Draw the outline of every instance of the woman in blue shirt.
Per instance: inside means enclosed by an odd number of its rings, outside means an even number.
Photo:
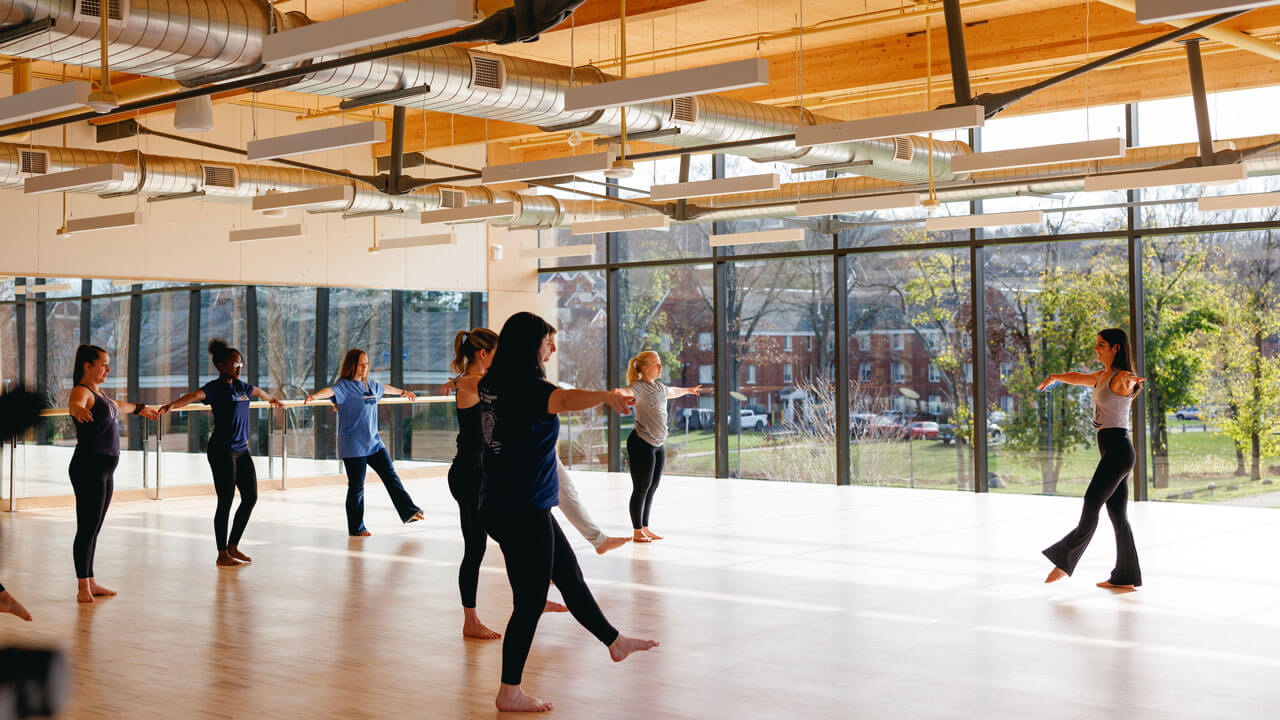
[[[390,456],[380,438],[377,413],[378,403],[386,392],[415,400],[414,392],[382,384],[368,378],[370,363],[368,356],[363,350],[357,348],[347,351],[341,366],[339,379],[333,386],[321,389],[305,398],[304,403],[324,399],[331,399],[338,412],[338,455],[343,461],[348,478],[346,505],[348,531],[351,536],[371,536],[364,524],[364,482],[367,468],[372,467],[382,481],[403,523],[415,522],[423,519],[423,512],[412,500],[394,470]]]
[[[212,361],[219,373],[218,378],[162,407],[159,412],[163,414],[195,402],[206,402],[211,408],[214,426],[207,447],[207,458],[211,468],[217,499],[214,521],[216,543],[219,552],[216,564],[223,567],[235,567],[251,562],[251,558],[238,550],[238,544],[245,530],[257,498],[257,484],[256,471],[248,447],[249,425],[249,406],[252,398],[259,398],[282,410],[283,404],[270,394],[239,379],[244,363],[242,354],[222,340],[214,338],[208,346]],[[242,496],[228,535],[230,512],[237,488]]]

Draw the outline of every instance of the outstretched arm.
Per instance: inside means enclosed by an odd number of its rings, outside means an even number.
[[[625,396],[617,392],[609,391],[573,390],[557,389],[549,395],[547,412],[554,414],[584,410],[601,405],[608,405],[621,415],[630,414],[630,408],[634,403],[634,398]]]
[[[319,400],[328,399],[334,397],[334,393],[331,387],[325,387],[305,397],[304,404],[315,400]]]
[[[616,388],[613,392],[621,395],[627,397],[634,398],[634,391],[629,387],[625,387],[621,388]]]
[[[88,389],[81,386],[76,386],[71,390],[68,403],[68,407],[69,413],[75,422],[87,422],[93,419],[91,410],[95,399],[94,395]]]
[[[270,403],[274,407],[278,409],[283,409],[283,405],[281,401],[259,387],[254,387],[252,394],[253,396]]]
[[[1134,373],[1125,371],[1113,378],[1111,382],[1111,387],[1112,391],[1119,395],[1126,396],[1134,395],[1140,391],[1145,379],[1137,376]]]
[[[1066,384],[1080,386],[1092,386],[1097,383],[1100,371],[1093,373],[1083,373],[1071,372],[1052,374],[1041,383],[1036,389],[1043,391],[1047,386],[1053,382],[1060,382]]]
[[[388,385],[384,385],[385,392],[389,393],[393,395],[398,395],[406,398],[411,401],[416,401],[416,395],[412,391],[398,388]]]
[[[206,397],[203,390],[196,390],[182,396],[178,399],[159,408],[158,413],[163,414],[167,413],[195,402],[201,402],[205,401]]]
[[[667,391],[667,399],[673,399],[689,395],[700,396],[702,389],[701,385],[686,388],[674,387],[668,386]]]
[[[118,411],[127,414],[136,414],[144,418],[155,420],[159,418],[158,412],[144,404],[124,401],[118,401],[108,398],[116,406]]]

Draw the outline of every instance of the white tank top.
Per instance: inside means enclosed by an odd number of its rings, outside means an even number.
[[[1113,428],[1130,429],[1131,407],[1133,396],[1122,396],[1115,393],[1109,385],[1119,371],[1116,371],[1105,376],[1094,385],[1092,393],[1092,401],[1094,414],[1093,421],[1094,429],[1099,430]]]

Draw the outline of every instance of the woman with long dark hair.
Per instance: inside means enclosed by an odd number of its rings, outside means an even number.
[[[153,419],[158,417],[157,413],[140,403],[116,402],[102,392],[100,387],[110,373],[110,357],[103,348],[92,345],[80,345],[75,353],[73,376],[74,385],[69,396],[68,411],[75,423],[77,443],[68,471],[75,496],[76,518],[76,532],[73,544],[73,554],[78,583],[77,602],[92,603],[96,597],[113,596],[118,593],[98,584],[95,579],[94,562],[97,541],[113,492],[113,475],[120,456],[118,413],[122,411]]]
[[[339,379],[333,386],[321,389],[307,396],[303,403],[331,398],[338,412],[338,456],[342,459],[348,479],[346,511],[349,536],[371,536],[364,524],[364,484],[367,468],[372,467],[382,481],[403,524],[423,520],[423,512],[412,500],[394,469],[391,458],[380,437],[377,414],[379,402],[386,392],[405,397],[412,401],[416,399],[415,393],[369,379],[370,362],[367,353],[357,347],[346,353],[340,368]]]
[[[1132,591],[1142,583],[1136,546],[1126,513],[1128,498],[1128,478],[1136,460],[1136,454],[1129,436],[1131,404],[1146,380],[1133,373],[1131,345],[1123,329],[1105,329],[1098,334],[1094,348],[1097,359],[1103,368],[1092,373],[1069,372],[1051,375],[1037,387],[1043,392],[1055,382],[1092,388],[1093,423],[1101,458],[1083,498],[1084,507],[1077,527],[1042,553],[1055,565],[1044,582],[1050,583],[1071,575],[1097,527],[1101,508],[1105,504],[1116,535],[1117,562],[1109,578],[1096,585],[1114,591]]]
[[[483,442],[484,472],[480,496],[481,514],[486,530],[502,549],[513,594],[513,611],[504,638],[501,686],[495,701],[499,711],[549,711],[552,705],[525,693],[521,686],[522,674],[540,616],[543,612],[550,583],[554,581],[574,617],[608,648],[615,663],[635,652],[652,649],[658,642],[622,636],[605,618],[583,579],[575,554],[550,511],[558,500],[557,449],[559,422],[556,414],[607,405],[624,415],[634,400],[609,391],[559,389],[545,379],[544,365],[555,350],[553,328],[539,316],[520,311],[505,322],[491,366],[478,385],[478,421]]]
[[[164,406],[159,410],[163,414],[195,402],[206,402],[211,408],[213,419],[213,429],[208,442],[206,454],[212,473],[217,500],[214,518],[215,537],[218,553],[216,564],[221,567],[236,567],[252,562],[250,557],[239,551],[238,544],[245,530],[257,498],[256,470],[248,448],[249,426],[249,406],[253,397],[266,401],[280,410],[284,404],[268,393],[239,379],[244,365],[242,354],[220,339],[212,339],[208,346],[212,362],[219,373],[218,378]],[[237,488],[241,499],[228,535],[228,523]]]

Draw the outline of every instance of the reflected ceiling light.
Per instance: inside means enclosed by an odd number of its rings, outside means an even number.
[[[67,171],[27,177],[23,184],[24,193],[33,195],[54,192],[65,192],[108,183],[124,181],[124,166],[116,163],[97,165]]]
[[[620,232],[644,230],[657,230],[664,231],[669,230],[669,219],[666,215],[652,214],[647,214],[623,218],[595,221],[573,223],[570,230],[573,235],[588,235],[597,233]]]
[[[129,212],[99,216],[71,218],[66,221],[63,229],[59,234],[73,234],[77,233],[137,226],[142,224],[142,213],[139,209]]]
[[[354,198],[354,188],[350,185],[336,185],[289,192],[271,192],[252,198],[251,207],[253,211],[283,210],[294,208],[337,203],[341,202],[350,205]]]
[[[510,216],[516,213],[514,202],[501,202],[463,207],[443,209],[423,212],[419,218],[422,224],[455,223],[479,221]]]
[[[611,152],[605,151],[597,153],[486,167],[482,170],[482,183],[487,184],[541,179],[561,176],[605,171],[611,167],[615,155]]]
[[[653,185],[649,193],[652,200],[672,200],[697,197],[706,197],[744,192],[776,190],[780,188],[780,178],[778,173],[765,174],[658,185]]]
[[[270,65],[290,63],[334,54],[346,50],[423,35],[476,22],[484,16],[474,11],[474,0],[410,0],[383,7],[266,35],[262,42],[262,62]]]
[[[432,234],[419,236],[382,238],[377,240],[375,245],[367,249],[372,253],[396,249],[450,245],[456,242],[455,237],[452,232],[439,234]]]
[[[1247,179],[1246,170],[1243,164],[1236,164],[1143,171],[1102,175],[1093,175],[1085,177],[1084,190],[1088,192],[1140,189],[1150,187],[1203,184],[1231,183]]]
[[[919,193],[900,193],[859,198],[851,198],[802,202],[797,204],[795,217],[812,217],[916,207],[921,206],[922,199]]]
[[[593,257],[595,252],[595,245],[591,243],[582,244],[529,248],[522,248],[520,257],[531,258],[557,258],[580,257]]]
[[[1043,224],[1045,217],[1044,212],[1039,210],[1025,211],[930,218],[926,220],[926,231],[964,230],[990,227],[998,227],[1014,225],[1024,225]]]
[[[730,246],[803,241],[806,233],[805,228],[789,228],[784,229],[717,235],[712,235],[709,243],[711,247],[725,247]]]
[[[767,85],[769,81],[769,62],[762,57],[719,64],[568,88],[564,93],[564,109],[569,112],[590,111],[632,104],[658,101],[681,97]]]
[[[61,292],[74,290],[72,283],[56,283],[54,284],[39,284],[15,285],[14,290],[15,295],[21,295],[29,293],[34,294],[40,294],[52,292]]]
[[[1155,23],[1176,19],[1208,16],[1226,12],[1251,9],[1280,4],[1280,0],[1136,0],[1135,17],[1139,23]]]
[[[386,125],[380,121],[368,121],[311,131],[249,141],[246,145],[247,159],[254,161],[259,160],[268,160],[289,156],[380,143],[386,141]]]
[[[296,224],[239,229],[230,231],[228,238],[230,242],[241,242],[299,237],[303,235],[301,222]]]
[[[803,147],[890,137],[982,127],[984,122],[984,107],[977,105],[969,105],[922,112],[800,127],[795,130],[795,146]]]
[[[952,159],[952,171],[957,172],[975,172],[1084,161],[1123,158],[1127,150],[1124,138],[1118,138],[1068,143],[1045,146],[956,155]]]
[[[1201,197],[1198,202],[1198,211],[1203,212],[1210,212],[1275,207],[1280,206],[1280,192],[1266,192],[1260,193]]]
[[[88,108],[88,97],[92,91],[92,83],[85,81],[70,81],[51,86],[20,93],[0,99],[0,124],[15,123],[34,118],[68,111]]]

